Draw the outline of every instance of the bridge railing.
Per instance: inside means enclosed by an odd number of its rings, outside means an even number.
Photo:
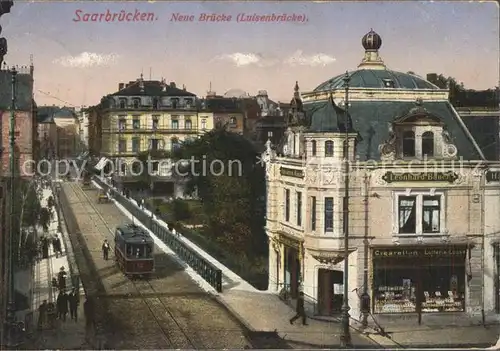
[[[112,191],[112,196],[133,216],[147,228],[173,251],[178,255],[180,259],[184,262],[196,272],[218,292],[222,292],[222,271],[216,267],[183,242],[174,234],[163,225],[147,214],[141,209],[135,205],[121,193],[98,178],[94,176],[93,180],[104,189]]]

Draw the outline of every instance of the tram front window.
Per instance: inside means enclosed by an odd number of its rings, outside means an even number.
[[[152,253],[152,250],[150,246],[146,245],[133,244],[131,245],[127,245],[127,256],[131,258],[141,259],[144,258],[150,258]]]

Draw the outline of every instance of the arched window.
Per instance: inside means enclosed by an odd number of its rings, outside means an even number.
[[[154,98],[153,101],[153,109],[158,109],[159,107],[159,100],[156,98]]]
[[[120,99],[119,105],[120,107],[120,109],[125,109],[126,107],[126,100],[124,99]]]
[[[333,141],[329,141],[331,140],[325,142],[325,156],[330,157],[334,155],[334,145]]]
[[[415,155],[415,133],[412,131],[405,131],[403,134],[403,141],[402,145],[403,149],[403,156],[406,157],[414,157]]]
[[[317,141],[313,140],[311,142],[311,152],[312,156],[316,156],[316,155],[317,150],[316,152],[317,145],[316,147],[316,142]]]
[[[422,138],[422,155],[430,157],[430,156],[434,156],[434,135],[433,133],[428,131],[428,132],[423,133]]]
[[[134,99],[133,102],[133,108],[135,109],[139,108],[140,102],[140,100],[138,99]]]

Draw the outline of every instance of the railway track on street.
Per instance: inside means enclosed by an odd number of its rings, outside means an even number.
[[[246,336],[246,330],[221,306],[211,297],[198,287],[177,264],[171,263],[172,259],[155,247],[157,274],[150,280],[129,279],[120,272],[112,260],[103,261],[100,246],[105,238],[114,243],[114,231],[117,225],[132,223],[112,204],[96,204],[96,190],[83,190],[78,183],[64,183],[63,189],[72,200],[69,205],[79,218],[88,218],[88,220],[79,220],[82,241],[78,244],[88,246],[90,259],[97,265],[98,278],[102,281],[103,288],[94,289],[101,300],[106,300],[109,311],[101,311],[121,316],[119,322],[121,331],[114,337],[113,348],[166,349],[251,348]],[[114,215],[105,215],[103,209],[108,209]],[[216,311],[216,319],[210,311]]]

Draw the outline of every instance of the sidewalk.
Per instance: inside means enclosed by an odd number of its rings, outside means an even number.
[[[36,349],[72,349],[93,348],[85,340],[85,322],[83,314],[83,303],[86,297],[80,288],[80,303],[78,311],[78,323],[70,319],[69,314],[65,322],[57,320],[55,329],[51,329],[36,330],[34,337],[31,342]],[[63,255],[58,257],[54,253],[52,245],[49,246],[49,258],[38,261],[35,266],[35,278],[33,300],[34,321],[35,329],[37,328],[39,314],[38,309],[43,301],[55,303],[58,295],[57,289],[52,287],[51,279],[57,275],[62,266],[68,273],[66,283],[68,290],[72,288],[72,284],[69,272],[69,265],[66,248],[69,243],[64,242],[62,246],[63,250]],[[57,233],[61,240],[64,241],[64,235],[58,232],[58,214],[55,212],[49,227],[49,234]],[[42,206],[46,206],[48,197],[53,196],[51,189],[43,189]],[[72,267],[74,270],[78,267]]]
[[[275,293],[257,290],[233,272],[186,238],[181,233],[177,233],[180,239],[223,272],[223,292],[219,294],[197,275],[192,277],[207,291],[212,294],[251,330],[256,331],[271,332],[275,331],[294,348],[327,348],[338,347],[341,327],[339,321],[330,321],[309,319],[308,326],[290,325],[288,321],[295,313],[293,309],[281,301]],[[500,326],[496,324],[484,326],[475,324],[461,316],[452,323],[445,322],[438,320],[429,324],[420,326],[415,321],[392,321],[376,316],[380,324],[392,337],[383,336],[376,330],[370,327],[363,331],[357,323],[352,323],[352,337],[354,345],[361,347],[370,347],[398,348],[411,346],[416,347],[451,347],[455,348],[472,347],[488,347],[496,344],[500,330]],[[160,242],[159,247],[165,250],[168,254],[173,255],[172,251],[157,238],[153,236],[156,242]],[[113,199],[114,204],[128,217],[132,218],[131,214]],[[150,210],[142,209],[145,213],[151,216]],[[168,228],[167,224],[160,220],[159,222]],[[131,199],[132,203],[137,206],[136,200]],[[94,183],[95,187],[100,188],[98,184]]]

